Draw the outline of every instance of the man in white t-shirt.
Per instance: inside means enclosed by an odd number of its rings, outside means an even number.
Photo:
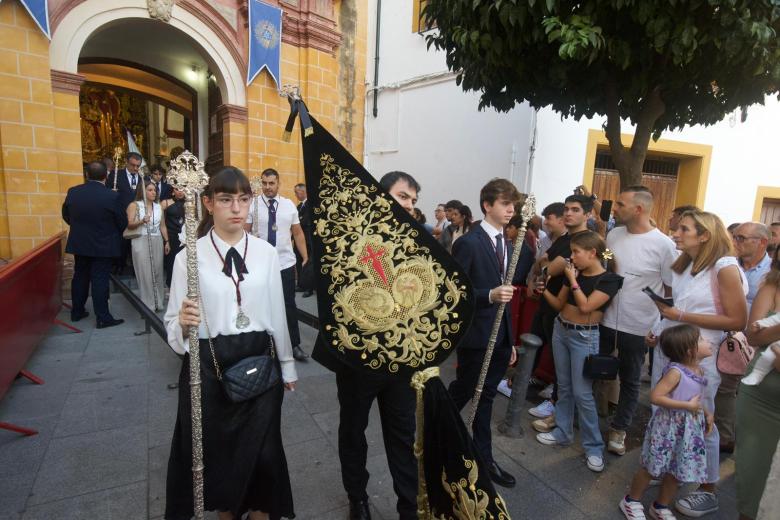
[[[622,190],[615,202],[613,212],[619,227],[614,228],[607,236],[607,246],[614,254],[618,274],[624,278],[623,288],[603,316],[600,332],[600,350],[602,354],[611,354],[617,344],[619,361],[620,393],[617,409],[610,426],[608,450],[619,455],[624,455],[626,430],[630,425],[637,407],[642,367],[646,351],[645,336],[659,318],[659,313],[652,299],[641,291],[647,286],[657,294],[664,295],[664,285],[671,286],[672,275],[671,266],[678,254],[674,242],[650,223],[650,216],[653,205],[653,196],[649,189],[643,186],[630,186]]]
[[[293,249],[293,240],[298,251],[302,258],[302,266],[308,262],[308,257],[305,236],[300,224],[298,210],[291,200],[279,195],[279,174],[275,169],[267,168],[261,175],[262,195],[254,198],[247,218],[246,230],[274,245],[279,256],[288,328],[293,349],[294,359],[301,361],[309,357],[300,346],[300,334],[298,324],[297,307],[295,301],[295,272],[296,258]]]

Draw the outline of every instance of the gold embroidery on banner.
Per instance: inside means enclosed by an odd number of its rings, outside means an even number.
[[[494,503],[497,514],[488,509],[490,498],[486,492],[476,487],[478,476],[478,468],[476,462],[463,457],[464,465],[469,471],[468,478],[462,478],[456,482],[447,482],[446,470],[442,470],[442,485],[452,499],[454,517],[442,515],[437,516],[433,513],[434,518],[438,520],[511,520],[506,506],[500,495],[496,494]]]
[[[393,215],[390,201],[377,193],[376,187],[363,184],[352,172],[337,165],[332,156],[322,153],[320,161],[323,171],[319,185],[320,205],[313,210],[318,217],[315,233],[322,239],[325,251],[321,264],[322,274],[330,278],[328,291],[334,298],[333,313],[336,325],[327,329],[331,335],[331,345],[343,352],[347,349],[361,352],[361,357],[370,368],[378,369],[386,365],[391,372],[396,372],[401,364],[416,369],[434,360],[437,347],[449,349],[453,346],[447,337],[461,329],[462,324],[455,310],[466,293],[457,273],[448,273],[431,255],[429,249],[416,243],[418,232],[408,223],[401,224]]]

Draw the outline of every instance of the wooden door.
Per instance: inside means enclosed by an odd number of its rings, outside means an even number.
[[[780,222],[780,199],[772,199],[764,198],[763,200],[760,219],[761,222],[769,226],[774,222]]]
[[[653,193],[654,204],[651,216],[660,230],[668,234],[668,219],[675,205],[676,200],[677,176],[642,173],[642,185],[646,186]],[[619,176],[617,170],[601,169],[595,169],[592,192],[596,194],[600,200],[614,200],[618,197],[620,189]]]

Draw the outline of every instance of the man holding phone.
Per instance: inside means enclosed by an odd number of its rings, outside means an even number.
[[[659,296],[664,294],[664,286],[671,286],[672,275],[671,266],[678,256],[674,242],[650,223],[650,216],[653,205],[653,194],[645,186],[631,186],[623,189],[614,203],[613,212],[618,225],[607,236],[607,247],[613,252],[617,267],[617,274],[624,278],[623,289],[604,314],[600,331],[600,354],[611,355],[617,343],[619,364],[620,392],[617,409],[610,426],[608,448],[610,452],[620,455],[626,454],[625,442],[626,430],[630,425],[637,407],[642,367],[646,350],[645,337],[659,317],[654,301],[645,290]]]

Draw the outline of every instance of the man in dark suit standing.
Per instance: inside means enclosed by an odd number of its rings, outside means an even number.
[[[113,190],[116,185],[116,191],[119,195],[119,204],[124,212],[130,204],[135,199],[137,186],[142,182],[141,175],[139,171],[142,161],[142,156],[135,152],[129,152],[126,156],[125,168],[119,170],[108,175],[107,186]],[[114,269],[117,274],[121,274],[126,264],[126,260],[130,251],[130,240],[126,240],[121,238],[121,249],[114,264]],[[114,179],[116,174],[116,182]]]
[[[62,217],[70,227],[66,248],[66,252],[74,255],[75,265],[72,283],[72,303],[71,320],[75,322],[87,316],[85,305],[91,285],[93,307],[97,322],[97,328],[105,328],[121,324],[125,320],[113,318],[108,308],[109,288],[109,276],[112,262],[120,253],[121,232],[128,226],[125,208],[121,206],[120,195],[106,187],[106,166],[101,162],[92,162],[87,167],[87,183],[71,188],[68,192],[62,207]]]
[[[312,252],[312,219],[311,208],[307,201],[306,184],[300,183],[295,185],[294,192],[296,197],[299,202],[297,206],[300,224],[306,241],[307,251]],[[296,271],[298,275],[299,284],[303,267],[302,264],[302,258],[296,249]],[[300,284],[299,289],[304,292],[303,297],[309,297],[313,295],[313,290],[300,289]]]
[[[504,228],[515,214],[515,204],[520,200],[520,194],[512,183],[505,179],[493,179],[482,188],[480,195],[480,205],[485,217],[478,225],[473,226],[471,231],[458,239],[453,246],[453,255],[463,268],[473,285],[476,302],[476,311],[471,327],[458,347],[456,379],[449,385],[449,392],[459,409],[470,402],[475,392],[499,303],[509,303],[513,297],[514,287],[504,283],[509,261],[513,253],[504,233]],[[491,479],[497,484],[506,487],[513,487],[516,479],[497,465],[492,455],[491,420],[493,402],[498,386],[508,366],[516,357],[512,339],[510,310],[507,304],[504,311],[484,386],[473,425],[473,437],[484,463],[489,467]],[[524,283],[534,262],[534,254],[524,241],[515,273],[513,283],[520,284]]]

